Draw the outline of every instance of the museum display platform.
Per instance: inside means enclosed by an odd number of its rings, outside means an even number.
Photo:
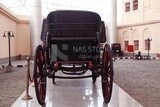
[[[114,83],[113,86],[113,90],[111,99],[110,103],[106,104],[104,103],[103,99],[101,83],[101,78],[99,77],[94,85],[92,82],[92,80],[91,78],[83,79],[71,79],[67,80],[61,79],[56,79],[56,83],[54,86],[52,83],[52,79],[47,79],[47,91],[45,103],[46,101],[46,103],[44,107],[144,107],[135,100],[119,87]],[[25,92],[10,106],[12,107],[43,107],[40,105],[39,106],[36,96],[33,82],[29,87],[29,95],[34,98],[30,100],[22,100],[25,94]]]

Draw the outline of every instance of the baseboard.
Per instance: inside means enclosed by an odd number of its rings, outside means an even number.
[[[20,55],[16,56],[12,56],[11,59],[11,63],[12,61],[21,60],[26,60],[28,56],[29,57],[31,56],[29,55],[24,55],[18,56]],[[0,58],[0,64],[8,63],[9,61],[9,57],[5,57],[7,58]]]

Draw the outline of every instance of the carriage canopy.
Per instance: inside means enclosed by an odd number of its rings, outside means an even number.
[[[95,36],[97,32],[104,31],[105,27],[105,26],[101,24],[103,24],[105,23],[101,21],[101,17],[97,13],[88,11],[63,10],[59,11],[54,11],[49,13],[46,20],[45,18],[43,21],[43,23],[41,35],[41,40],[44,41],[46,32],[52,32],[53,36],[56,37],[91,37]],[[103,32],[101,36],[100,34],[100,39],[103,43],[104,42],[106,41],[105,32]]]

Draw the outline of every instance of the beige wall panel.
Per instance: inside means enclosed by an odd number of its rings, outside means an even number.
[[[17,32],[16,39],[17,43],[16,41],[16,48],[17,46],[16,50],[16,54],[19,55],[19,54],[24,55],[30,55],[30,31],[29,24],[22,23],[18,23],[17,26]]]
[[[26,19],[26,21],[21,21],[25,19],[20,20],[15,18],[15,17],[13,18],[11,14],[4,11],[3,12],[1,12],[0,10],[0,50],[1,50],[0,54],[0,58],[7,58],[9,55],[9,51],[8,40],[7,32],[6,35],[7,37],[3,37],[4,32],[7,31],[13,31],[15,37],[11,37],[10,40],[11,46],[10,44],[11,48],[11,56],[17,56],[18,54],[25,55],[30,55],[30,36],[29,23]],[[3,13],[4,12],[5,12],[5,14]]]
[[[135,23],[138,23],[143,22],[143,17],[142,12],[137,10],[137,11],[132,12],[128,13],[125,13],[123,17],[123,25]]]
[[[153,43],[155,51],[155,53],[160,53],[160,23],[155,23],[157,24],[153,24],[152,27],[152,37],[153,39],[151,43]]]
[[[123,0],[123,4],[120,6],[123,7],[118,9],[122,9],[122,13],[123,13],[121,17],[122,17],[122,21],[120,20],[118,20],[118,25],[121,25],[119,24],[123,25],[137,23],[145,22],[149,21],[158,20],[160,19],[160,0],[138,0],[138,10],[134,11],[133,12],[132,0]],[[126,2],[130,2],[130,7],[131,11],[129,12],[124,12],[125,8],[125,4]],[[119,16],[120,18],[120,15]]]
[[[145,4],[145,1],[144,4],[144,21],[148,21],[159,20],[160,18],[160,0],[148,0],[148,4]]]
[[[5,37],[6,38],[2,37],[5,31],[13,31],[14,35],[16,35],[16,25],[17,25],[16,21],[15,21],[12,19],[8,17],[2,13],[0,13],[0,45],[1,43],[0,48],[1,51],[0,58],[8,57],[8,39],[9,38]],[[15,52],[16,48],[15,45],[16,43],[15,38],[11,38],[11,56],[15,56],[16,50]]]
[[[124,35],[124,32],[128,32],[129,35],[128,40],[130,45],[133,45],[133,41],[135,40],[139,40],[139,50],[143,53],[147,53],[148,51],[144,49],[145,45],[145,41],[147,38],[151,38],[152,39],[151,44],[151,48],[150,53],[155,54],[160,53],[160,23],[151,23],[149,24],[139,25],[133,26],[119,27],[118,30],[118,34],[116,35],[118,35],[117,39],[118,37],[118,42],[122,44],[122,50],[124,50],[124,41],[128,39],[122,35]],[[123,51],[126,53],[127,53],[127,51]],[[135,52],[137,52],[136,50]]]
[[[135,23],[138,23],[143,22],[143,0],[139,0],[138,3],[138,10],[134,10],[133,12],[133,2],[132,1],[134,0],[124,0],[123,3],[124,3],[123,10],[123,16],[122,14],[123,20],[123,25]],[[125,4],[126,2],[130,2],[130,12],[124,12],[125,10]]]

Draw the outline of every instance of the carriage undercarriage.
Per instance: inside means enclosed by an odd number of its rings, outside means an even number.
[[[103,49],[102,58],[98,58],[100,59],[98,61],[90,60],[71,60],[64,61],[60,60],[54,61],[49,60],[49,54],[48,54],[51,49],[50,50],[41,45],[38,46],[35,52],[34,67],[34,72],[33,79],[34,77],[35,88],[37,99],[39,103],[39,104],[44,105],[45,103],[46,90],[47,84],[47,80],[46,82],[47,77],[52,79],[53,84],[57,83],[56,82],[55,80],[56,78],[67,79],[77,79],[88,78],[92,78],[93,83],[95,83],[97,78],[97,77],[101,76],[102,90],[104,101],[108,104],[111,98],[113,81],[113,65],[111,51],[109,45],[105,44],[104,48]],[[69,76],[60,76],[56,75],[57,72],[61,72],[60,71],[67,75],[71,75]],[[84,74],[90,71],[91,73],[91,75],[87,75],[83,76],[82,74]],[[49,43],[47,42],[49,45],[51,44],[49,41]],[[75,76],[78,75],[80,76]]]

